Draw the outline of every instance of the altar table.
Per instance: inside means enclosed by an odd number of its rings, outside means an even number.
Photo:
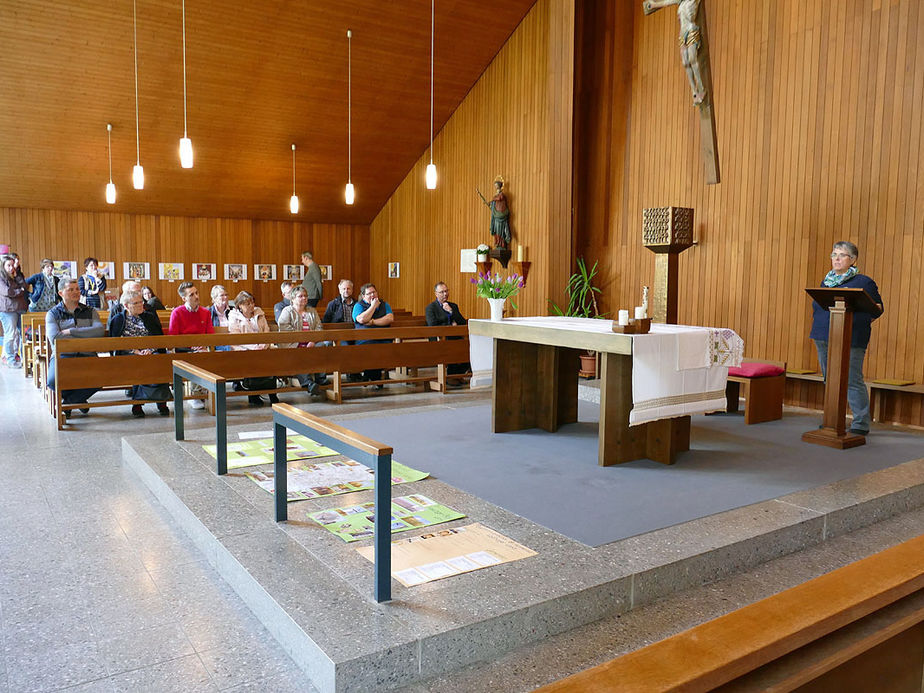
[[[671,465],[679,453],[690,449],[690,414],[724,410],[727,367],[740,364],[743,343],[732,330],[676,325],[653,324],[650,335],[626,335],[612,332],[612,320],[553,317],[529,317],[499,321],[469,320],[472,370],[493,368],[492,431],[498,433],[534,428],[554,432],[564,424],[576,422],[579,354],[585,349],[600,353],[600,412],[598,462],[604,466],[645,458]],[[486,337],[493,342],[492,365],[487,367]],[[633,382],[636,396],[633,404]]]

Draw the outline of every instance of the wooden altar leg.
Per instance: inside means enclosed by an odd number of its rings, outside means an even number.
[[[686,416],[652,422],[636,426],[629,427],[629,413],[632,407],[632,357],[604,352],[601,356],[601,380],[598,464],[603,467],[645,458],[666,464],[673,464],[679,453],[689,450],[690,430],[690,417]]]
[[[494,434],[537,427],[550,432],[556,431],[562,424],[577,422],[577,397],[579,352],[572,349],[495,339],[492,408],[492,429]]]

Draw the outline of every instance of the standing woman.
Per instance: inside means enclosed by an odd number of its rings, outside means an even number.
[[[235,298],[235,308],[231,309],[228,315],[228,322],[229,332],[237,334],[261,333],[270,331],[265,315],[261,308],[256,307],[253,295],[243,290]],[[271,389],[277,385],[274,377],[245,378],[242,383],[245,390]],[[244,344],[231,346],[233,350],[261,350],[270,348],[270,343],[263,344]],[[249,395],[248,400],[250,405],[258,407],[263,406],[263,401],[259,395]],[[271,403],[278,403],[278,396],[272,392],[269,397]]]
[[[16,368],[21,367],[21,360],[16,348],[20,342],[20,330],[21,316],[27,309],[27,285],[23,277],[17,271],[15,258],[8,255],[3,257],[2,264],[0,268],[0,322],[3,328],[3,343],[2,364],[7,367]]]
[[[277,321],[279,331],[293,331],[300,332],[322,330],[322,325],[316,310],[308,304],[307,290],[301,286],[297,286],[289,294],[291,304],[283,309]],[[311,395],[320,395],[319,386],[326,382],[326,374],[301,374],[295,376],[300,386]],[[317,346],[315,342],[302,342],[296,343],[291,342],[278,345],[285,348]]]
[[[53,275],[54,268],[52,260],[46,258],[41,261],[41,271],[28,277],[25,281],[31,288],[29,312],[46,312],[60,300],[58,293],[58,278]]]
[[[874,279],[860,273],[857,268],[858,250],[854,244],[846,241],[840,241],[834,244],[831,255],[832,269],[821,282],[822,287],[860,288],[867,292],[879,309],[876,314],[857,311],[853,312],[847,394],[847,401],[853,415],[853,421],[849,430],[851,434],[868,435],[870,428],[870,405],[868,392],[863,377],[863,364],[871,333],[871,323],[883,313],[883,302]],[[815,344],[823,376],[826,378],[828,349],[829,311],[813,301],[813,320],[810,337]]]
[[[105,294],[107,286],[106,279],[98,270],[98,260],[93,257],[89,257],[84,260],[85,269],[85,273],[79,278],[78,283],[80,293],[84,300],[85,305],[98,309],[102,308],[102,299]]]

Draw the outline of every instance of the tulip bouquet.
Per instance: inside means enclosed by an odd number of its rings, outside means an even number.
[[[512,298],[518,294],[521,288],[525,286],[524,280],[517,273],[501,279],[500,274],[479,273],[477,278],[471,279],[471,283],[476,284],[476,296],[492,299],[511,299],[511,304],[515,310],[517,307]]]

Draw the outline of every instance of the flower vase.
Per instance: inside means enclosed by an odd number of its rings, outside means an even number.
[[[476,254],[477,262],[479,263],[483,263],[488,261],[488,254],[478,254],[477,256]]]
[[[490,321],[502,321],[505,302],[506,298],[487,298],[490,306]]]

